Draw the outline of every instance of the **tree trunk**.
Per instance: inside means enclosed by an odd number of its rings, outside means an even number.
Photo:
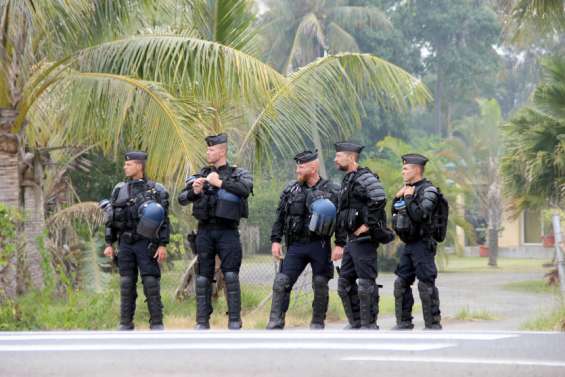
[[[555,239],[555,249],[557,266],[558,276],[559,274],[560,289],[562,296],[565,296],[565,258],[561,249],[562,237],[560,222],[560,214],[558,209],[554,209],[552,217],[552,222]]]
[[[495,267],[497,266],[498,248],[498,231],[499,230],[488,227],[488,242],[487,242],[489,249],[489,263],[488,261],[489,266]]]
[[[18,160],[18,141],[15,135],[4,132],[0,129],[0,202],[10,207],[17,209],[19,208],[19,187]],[[17,253],[13,253],[8,259],[5,265],[0,266],[0,296],[10,298],[14,298],[17,293]]]
[[[39,249],[38,240],[45,228],[44,195],[42,184],[43,180],[43,168],[40,157],[37,153],[32,159],[31,164],[32,168],[26,169],[24,175],[22,184],[23,188],[23,193],[25,217],[24,225],[25,241],[24,258],[29,274],[32,289],[40,289],[44,288],[44,282],[42,262],[42,257]]]
[[[501,227],[503,211],[502,204],[500,181],[498,170],[498,162],[496,158],[490,156],[489,161],[489,168],[488,175],[491,183],[490,183],[487,194],[488,212],[488,231],[487,235],[488,239],[489,255],[489,266],[496,267],[499,247],[498,241],[498,237]]]

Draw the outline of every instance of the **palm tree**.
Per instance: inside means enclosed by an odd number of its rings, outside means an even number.
[[[190,89],[194,90],[196,81],[203,88],[200,92],[213,91],[220,81],[226,94],[235,96],[242,91],[264,95],[282,83],[280,75],[246,54],[224,46],[177,34],[169,35],[152,33],[130,36],[131,32],[147,24],[144,15],[149,1],[52,1],[39,4],[14,0],[2,0],[0,4],[0,128],[0,201],[24,211],[26,215],[22,230],[27,238],[25,259],[28,263],[33,288],[42,288],[41,258],[35,240],[44,227],[42,179],[44,160],[34,144],[40,134],[60,132],[67,136],[60,139],[67,144],[95,144],[106,153],[116,152],[121,145],[130,145],[147,149],[152,155],[151,172],[160,177],[185,170],[188,165],[196,165],[201,159],[200,151],[192,147],[204,132],[203,110],[189,96],[173,95],[170,86],[156,81],[163,75],[168,83],[191,82]],[[15,279],[3,279],[9,286],[3,287],[10,296],[15,293]],[[1,272],[5,275],[14,276],[15,262],[14,258]],[[170,60],[172,50],[176,52],[176,61]],[[136,59],[132,56],[142,53],[147,56]],[[226,67],[219,72],[219,65]]]
[[[253,46],[249,18],[242,18],[242,12],[249,11],[249,1],[239,0],[197,1],[85,0],[72,3],[60,0],[40,4],[13,0],[0,2],[0,10],[3,15],[0,91],[0,125],[3,131],[0,137],[0,172],[5,178],[0,183],[0,201],[28,210],[37,221],[25,221],[28,234],[39,234],[44,222],[42,199],[42,161],[36,153],[42,136],[57,134],[63,146],[94,145],[106,154],[115,154],[124,146],[142,148],[150,153],[149,174],[172,184],[179,183],[185,172],[201,164],[203,153],[200,140],[205,133],[228,130],[241,138],[241,156],[253,155],[258,162],[273,154],[272,149],[286,151],[305,144],[304,136],[312,118],[306,115],[307,99],[317,105],[318,128],[323,135],[343,134],[359,124],[360,94],[371,95],[384,106],[395,109],[422,104],[429,99],[429,94],[420,82],[401,69],[370,55],[354,54],[325,57],[287,78],[245,51],[251,51]],[[28,242],[28,260],[35,287],[41,288],[41,258],[34,242]],[[34,183],[22,187],[22,176],[34,177]],[[16,267],[12,262],[1,273],[6,275]],[[28,188],[38,191],[37,195],[21,195]],[[241,126],[243,120],[249,120],[252,127]],[[179,14],[187,16],[190,22],[184,23]],[[13,292],[12,287],[3,287],[6,292]],[[170,26],[161,26],[162,19]],[[216,38],[222,42],[204,39]]]
[[[392,24],[378,8],[369,6],[358,6],[347,0],[308,0],[304,1],[288,0],[275,0],[266,2],[269,9],[265,17],[264,33],[269,45],[267,52],[267,61],[272,64],[281,72],[287,75],[323,56],[345,52],[357,53],[360,49],[352,32],[363,28],[390,28]],[[316,126],[318,109],[313,105],[311,110],[312,136],[315,145],[321,155],[321,161],[323,161],[323,151],[319,131]],[[327,176],[325,166],[322,162],[320,167],[322,176]]]
[[[542,36],[562,33],[565,29],[565,0],[499,0],[499,3],[508,16],[507,19],[506,31],[510,36],[513,42],[520,44],[528,43]]]
[[[512,200],[513,208],[517,211],[527,208],[540,208],[549,207],[553,209],[553,223],[556,240],[556,256],[562,291],[565,293],[565,268],[560,247],[561,236],[560,227],[560,211],[564,210],[565,184],[565,97],[565,58],[555,57],[543,61],[542,81],[533,94],[531,104],[521,109],[508,123],[504,128],[506,138],[504,154],[502,158],[502,172],[506,195]]]

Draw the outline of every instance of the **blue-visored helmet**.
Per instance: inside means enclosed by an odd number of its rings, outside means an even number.
[[[137,226],[137,233],[142,236],[151,239],[155,239],[159,230],[165,219],[165,211],[161,204],[154,201],[147,201],[142,204],[139,208],[138,214],[140,220]]]
[[[317,234],[324,236],[330,236],[333,232],[335,227],[337,210],[333,202],[326,198],[321,198],[312,202],[310,209],[312,216],[309,225],[309,230]]]

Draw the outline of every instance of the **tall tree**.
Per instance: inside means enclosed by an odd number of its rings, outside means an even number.
[[[434,117],[435,129],[438,135],[448,135],[452,130],[452,120],[466,115],[476,97],[493,97],[495,78],[498,62],[497,54],[494,48],[499,39],[500,29],[496,14],[485,2],[469,0],[421,0],[402,2],[397,5],[402,23],[401,27],[408,39],[417,46],[421,53],[424,64],[434,91]]]

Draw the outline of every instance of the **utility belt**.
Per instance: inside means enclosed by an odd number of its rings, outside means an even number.
[[[362,208],[349,208],[340,210],[337,222],[340,229],[345,229],[348,235],[350,235],[356,231],[360,226],[367,223],[367,211],[366,206]]]
[[[200,221],[198,224],[198,230],[238,230],[238,222],[234,220],[232,221],[216,218],[213,218],[206,221]]]
[[[124,231],[119,234],[119,240],[120,242],[124,242],[128,244],[133,244],[141,240],[146,239],[146,238],[140,235],[134,231]]]

